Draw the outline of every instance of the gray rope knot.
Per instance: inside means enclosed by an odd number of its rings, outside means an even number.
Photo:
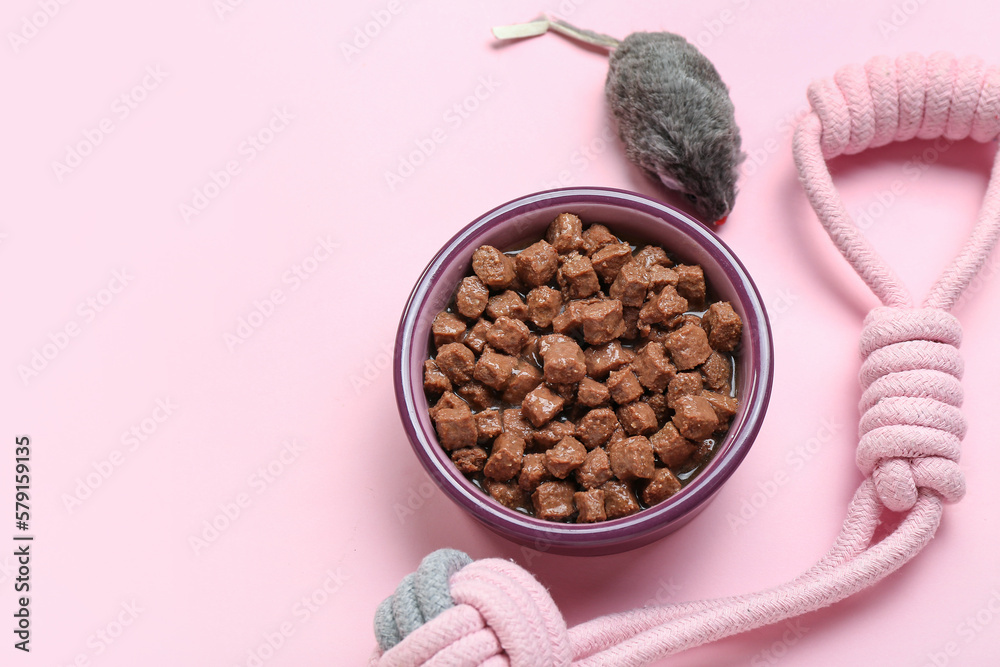
[[[416,572],[405,576],[394,593],[384,600],[376,610],[374,626],[377,641],[383,651],[387,651],[419,627],[454,605],[449,589],[449,581],[452,575],[473,561],[465,552],[452,549],[441,549],[431,553],[423,559]]]

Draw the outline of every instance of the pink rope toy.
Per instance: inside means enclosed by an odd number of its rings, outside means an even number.
[[[882,580],[917,554],[933,537],[943,514],[943,503],[962,499],[965,482],[957,463],[967,424],[960,412],[962,363],[957,351],[962,335],[959,321],[948,312],[984,263],[1000,235],[1000,152],[996,160],[979,219],[961,252],[941,275],[920,307],[915,307],[906,288],[860,233],[836,191],[825,160],[912,138],[989,141],[1000,135],[1000,67],[986,67],[979,58],[936,55],[873,58],[867,65],[842,67],[833,78],[812,83],[807,94],[813,110],[797,126],[792,150],[807,196],[834,243],[883,304],[867,315],[861,339],[863,397],[857,463],[866,476],[850,504],[844,526],[834,546],[820,562],[792,582],[744,596],[642,608],[603,617],[569,628],[548,593],[529,573],[512,562],[492,558],[473,562],[457,551],[436,551],[380,606],[375,623],[380,645],[369,661],[370,667],[463,666],[473,667],[639,666],[680,651],[826,607]],[[874,544],[873,534],[884,509],[906,513],[894,531]]]

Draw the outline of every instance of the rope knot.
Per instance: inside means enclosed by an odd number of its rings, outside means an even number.
[[[882,503],[892,511],[907,511],[913,506],[920,488],[932,490],[951,503],[960,499],[965,491],[964,477],[958,465],[961,441],[966,431],[966,422],[959,409],[964,398],[960,381],[964,367],[958,351],[962,333],[959,321],[944,310],[933,308],[878,307],[866,317],[861,339],[862,366],[859,377],[864,391],[860,404],[862,415],[859,427],[860,441],[857,452],[857,464],[864,473],[872,478]]]
[[[449,593],[449,580],[452,575],[473,561],[465,552],[449,549],[440,549],[425,557],[416,571],[405,576],[395,591],[379,605],[375,617],[375,633],[380,647],[384,650],[390,649],[411,633],[443,612],[454,606],[454,602]]]
[[[988,67],[976,55],[959,58],[941,51],[926,58],[918,54],[907,54],[896,59],[880,56],[863,65],[849,65],[838,70],[833,78],[814,81],[808,89],[808,100],[822,122],[821,145],[823,156],[828,159],[843,154],[854,154],[895,141],[942,138],[953,141],[969,137],[980,142],[990,141],[1000,134],[1000,67]]]
[[[532,575],[511,561],[492,559],[473,561],[464,553],[452,550],[439,550],[425,558],[417,572],[405,577],[395,593],[382,603],[376,613],[375,629],[382,653],[370,664],[385,665],[422,665],[433,659],[433,664],[506,665],[513,667],[569,667],[572,657],[565,621],[546,590]]]

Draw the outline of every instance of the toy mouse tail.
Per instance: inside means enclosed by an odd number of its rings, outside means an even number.
[[[494,37],[500,40],[519,39],[537,36],[551,30],[577,41],[612,51],[620,45],[620,41],[610,36],[588,30],[578,28],[558,19],[555,19],[543,14],[539,19],[526,23],[491,28]]]

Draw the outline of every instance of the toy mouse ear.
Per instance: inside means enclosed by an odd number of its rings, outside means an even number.
[[[686,192],[684,187],[676,178],[660,170],[655,172],[657,176],[665,186],[669,189],[681,192]]]
[[[617,48],[621,42],[610,36],[583,29],[577,28],[563,21],[551,18],[544,14],[532,22],[491,28],[495,38],[502,40],[527,38],[541,35],[550,30],[584,43],[610,50]]]

